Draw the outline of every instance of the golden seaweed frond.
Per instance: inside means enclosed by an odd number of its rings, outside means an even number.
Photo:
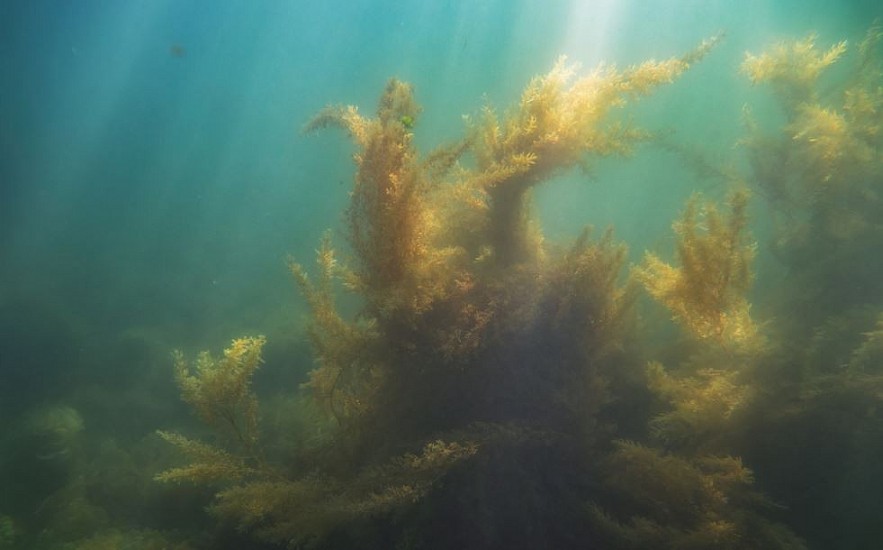
[[[845,40],[835,44],[825,51],[820,51],[816,46],[817,35],[812,34],[801,40],[777,44],[772,51],[758,55],[747,53],[741,67],[742,72],[755,84],[766,82],[770,83],[777,94],[790,104],[795,105],[815,99],[817,91],[815,87],[819,78],[824,71],[839,60],[847,52],[847,44]]]
[[[722,30],[708,38],[704,39],[697,47],[684,55],[679,59],[688,67],[703,60],[708,55],[726,38],[726,32]]]
[[[185,481],[200,484],[207,484],[221,482],[239,481],[254,474],[256,470],[250,468],[242,458],[235,456],[220,448],[195,440],[189,439],[175,432],[156,431],[162,439],[176,447],[184,453],[191,462],[187,466],[169,469],[156,475],[155,480],[165,482],[180,482]]]
[[[612,66],[603,65],[587,75],[574,80],[578,67],[567,63],[566,57],[560,57],[550,72],[531,81],[524,91],[517,109],[510,113],[502,123],[498,121],[493,109],[486,108],[483,123],[473,130],[479,171],[489,166],[508,166],[514,159],[531,158],[530,165],[522,164],[528,186],[548,178],[549,171],[571,167],[586,153],[605,154],[615,147],[610,144],[599,148],[601,143],[618,142],[609,138],[609,131],[601,124],[612,109],[621,107],[631,98],[647,95],[662,85],[671,83],[694,63],[702,59],[720,40],[719,36],[704,42],[686,55],[661,61],[648,61],[621,71]]]
[[[671,82],[689,67],[679,57],[659,62],[652,61],[623,71],[604,65],[587,76],[573,80],[576,68],[562,57],[548,74],[533,79],[524,91],[519,106],[501,122],[491,108],[486,108],[480,125],[473,129],[479,181],[486,182],[482,172],[512,173],[507,178],[489,180],[493,188],[514,179],[513,185],[531,186],[547,179],[554,170],[565,169],[577,163],[586,153],[605,154],[617,148],[624,148],[620,140],[610,139],[607,129],[600,125],[612,109],[623,106],[629,97],[646,95],[660,85]]]
[[[737,496],[739,491],[748,490],[753,480],[752,472],[744,467],[738,458],[724,457],[706,457],[702,460],[690,460],[630,441],[618,441],[611,460],[616,466],[609,473],[607,478],[609,483],[642,504],[638,509],[652,510],[656,520],[689,523],[705,520],[706,514],[722,513],[731,504],[730,499]]]
[[[387,512],[399,507],[410,505],[424,497],[442,475],[455,465],[475,455],[478,445],[471,442],[447,442],[436,440],[426,444],[419,454],[407,454],[392,460],[386,465],[365,469],[346,481],[320,475],[309,475],[294,481],[256,481],[233,486],[219,493],[210,511],[223,518],[235,522],[240,529],[251,531],[260,538],[270,542],[294,545],[325,535],[331,529],[356,519]]]
[[[560,330],[572,332],[577,340],[597,354],[620,345],[626,329],[625,321],[633,305],[635,294],[633,285],[619,286],[618,281],[626,260],[627,246],[615,242],[612,229],[608,229],[599,240],[590,240],[591,231],[586,228],[560,260],[551,263],[546,273],[548,290],[547,305],[553,322]]]
[[[492,328],[496,315],[497,304],[492,300],[485,303],[476,303],[468,302],[462,305],[456,313],[455,321],[452,325],[440,327],[436,330],[437,350],[441,357],[448,363],[465,363],[486,344],[487,329]],[[474,281],[469,277],[458,280],[457,284],[461,285],[464,295],[470,292],[474,286]]]
[[[307,133],[331,127],[337,127],[346,131],[358,145],[364,146],[367,142],[369,130],[369,121],[358,113],[358,107],[337,105],[324,108],[305,125],[304,130]]]
[[[606,480],[609,489],[616,493],[620,502],[628,505],[629,517],[619,518],[597,505],[590,508],[592,522],[611,546],[618,548],[717,548],[734,550],[752,548],[804,550],[805,544],[784,526],[774,524],[760,517],[758,509],[769,505],[765,498],[753,489],[753,475],[738,458],[707,456],[692,460],[669,454],[628,441],[618,441],[610,458]]]
[[[387,85],[378,107],[376,119],[368,119],[358,116],[343,116],[347,113],[355,112],[355,107],[342,111],[338,108],[332,108],[337,117],[320,114],[316,121],[336,120],[353,136],[360,149],[355,156],[357,171],[349,212],[350,236],[354,250],[363,269],[359,272],[368,288],[374,290],[401,283],[407,275],[408,269],[418,262],[425,249],[425,200],[426,182],[420,172],[412,142],[411,126],[417,115],[410,86],[393,78]],[[307,128],[321,128],[329,124],[313,122]]]
[[[671,405],[673,410],[660,414],[650,422],[650,427],[654,437],[671,447],[683,449],[694,449],[708,444],[710,439],[721,434],[733,414],[745,405],[750,394],[750,386],[739,382],[741,372],[737,369],[703,368],[690,375],[676,377],[668,373],[659,362],[650,362],[646,369],[648,388]]]
[[[416,117],[410,85],[392,79],[388,85],[381,99],[377,118],[372,121],[367,138],[356,158],[357,174],[348,215],[352,245],[362,268],[359,273],[371,291],[380,292],[406,282],[413,268],[420,264],[427,251],[428,226],[426,201],[427,181],[421,176],[409,126],[400,121],[405,117]]]
[[[688,54],[662,61],[650,61],[621,71],[612,66],[601,66],[586,76],[574,79],[578,68],[561,57],[550,72],[531,81],[522,93],[520,104],[501,120],[492,108],[486,107],[481,118],[470,130],[477,167],[467,177],[470,185],[486,194],[489,207],[490,245],[499,264],[503,266],[535,258],[538,238],[526,228],[528,201],[524,198],[529,189],[547,180],[555,174],[585,163],[589,155],[599,156],[629,153],[635,143],[647,139],[647,133],[622,123],[608,120],[610,112],[623,106],[633,99],[648,95],[658,87],[672,82],[711,49],[720,37],[705,42]]]
[[[456,165],[461,158],[472,146],[471,141],[467,138],[445,145],[439,147],[428,153],[422,163],[422,168],[427,174],[428,179],[434,182],[441,181]]]
[[[350,486],[352,490],[345,500],[341,499],[337,505],[339,509],[355,517],[385,512],[398,507],[415,503],[426,496],[444,474],[457,464],[475,455],[479,447],[475,442],[446,442],[439,439],[426,444],[419,454],[408,454],[394,459],[388,464],[381,467],[368,469]]]
[[[450,264],[459,257],[456,249],[439,243],[444,228],[432,196],[441,181],[470,146],[469,139],[436,150],[421,161],[413,143],[413,130],[419,111],[409,84],[392,78],[381,96],[375,118],[364,118],[355,107],[331,107],[324,110],[306,126],[308,131],[335,125],[344,128],[353,138],[359,149],[355,155],[356,175],[348,214],[348,236],[357,260],[356,276],[361,283],[374,315],[384,317],[392,311],[403,310],[418,313],[427,310],[446,290],[444,275],[450,272]]]
[[[262,336],[236,339],[224,352],[222,358],[215,358],[208,352],[200,352],[194,365],[189,364],[182,353],[178,351],[174,352],[175,378],[183,400],[193,407],[202,420],[237,443],[250,449],[258,440],[258,409],[257,400],[250,387],[252,377],[262,361],[261,351],[266,339]]]
[[[635,268],[634,274],[652,296],[671,311],[676,321],[698,339],[713,339],[724,345],[744,345],[752,343],[758,332],[749,314],[749,304],[745,297],[752,279],[751,268],[755,248],[746,235],[748,193],[742,188],[729,195],[730,215],[725,219],[711,203],[701,204],[698,194],[691,198],[680,220],[673,225],[679,239],[677,247],[678,268],[666,263],[650,252],[646,254],[643,267]]]
[[[194,365],[188,363],[181,352],[175,351],[175,377],[183,400],[193,407],[198,416],[220,436],[223,448],[187,438],[177,433],[161,431],[157,432],[162,439],[180,449],[190,459],[190,464],[162,472],[154,479],[170,482],[190,481],[196,483],[234,482],[256,475],[267,475],[269,471],[264,462],[263,452],[259,445],[258,406],[257,398],[251,390],[251,379],[261,362],[261,351],[265,341],[264,336],[235,339],[224,352],[222,358],[215,358],[207,352],[200,353]]]
[[[742,69],[755,81],[769,83],[787,118],[787,122],[776,135],[763,136],[757,127],[750,129],[750,137],[743,142],[750,148],[752,169],[756,180],[785,215],[781,229],[780,246],[809,253],[809,249],[830,246],[873,234],[878,226],[882,199],[879,189],[869,182],[879,181],[883,168],[883,71],[879,47],[883,36],[879,24],[875,23],[855,49],[855,54],[847,59],[845,42],[837,43],[826,52],[815,49],[813,37],[787,45],[780,45],[770,53],[748,59]],[[835,63],[842,65],[837,80],[821,85],[820,76],[824,69]]]
[[[400,461],[401,466],[415,473],[432,472],[438,472],[448,469],[454,464],[464,459],[475,455],[478,449],[478,444],[470,441],[462,442],[453,441],[449,443],[439,439],[427,443],[419,455],[407,454]]]
[[[816,160],[822,171],[823,180],[827,181],[831,179],[839,162],[855,147],[846,118],[841,114],[831,109],[827,109],[817,105],[805,105],[800,108],[799,115],[789,128],[792,134],[792,139],[797,142],[802,142],[808,153],[808,157]]]
[[[371,324],[361,324],[346,322],[338,313],[334,299],[334,281],[341,276],[347,277],[346,272],[337,262],[331,243],[330,234],[326,233],[316,254],[317,280],[312,281],[303,267],[289,260],[289,268],[308,303],[311,315],[309,333],[317,366],[311,371],[309,380],[306,384],[312,391],[317,400],[340,424],[346,419],[364,413],[372,386],[371,379],[375,371],[369,352],[374,335]]]
[[[340,512],[329,508],[334,495],[342,490],[338,483],[321,476],[310,476],[294,481],[260,481],[236,485],[219,492],[210,509],[213,514],[234,525],[240,530],[252,532],[257,537],[268,541],[286,544],[302,541],[325,534],[331,527],[346,519]]]
[[[843,109],[826,108],[816,104],[805,104],[798,109],[793,121],[785,130],[791,135],[794,154],[803,165],[805,191],[819,193],[818,199],[832,192],[837,193],[842,191],[836,187],[848,186],[850,180],[874,170],[874,165],[880,158],[877,148],[882,144],[879,134],[880,125],[883,121],[876,110],[883,104],[883,90],[874,100],[863,90],[848,90],[845,95],[846,104]]]

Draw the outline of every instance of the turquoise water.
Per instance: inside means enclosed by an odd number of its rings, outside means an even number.
[[[222,548],[215,523],[201,512],[213,492],[195,488],[172,494],[149,478],[175,461],[151,436],[157,427],[199,430],[173,384],[171,351],[221,350],[238,335],[266,334],[265,367],[254,381],[256,392],[270,401],[285,391],[295,392],[313,366],[307,333],[308,311],[285,265],[289,256],[308,264],[326,229],[345,250],[346,210],[353,179],[352,145],[334,131],[305,135],[301,127],[326,104],[353,104],[369,115],[390,76],[412,83],[422,111],[413,136],[422,152],[462,136],[465,116],[477,117],[484,105],[512,106],[531,77],[546,73],[561,54],[587,71],[603,62],[623,67],[684,54],[708,37],[724,31],[724,42],[676,82],[633,105],[622,117],[697,152],[712,163],[751,173],[744,146],[743,105],[750,104],[763,123],[777,124],[770,94],[738,72],[745,55],[816,32],[822,49],[842,39],[856,45],[883,10],[872,1],[606,1],[246,2],[37,2],[0,7],[0,432],[0,548],[88,548],[90,536],[118,531],[130,547],[106,535],[107,548],[168,548],[155,540],[186,541],[194,548]],[[670,228],[695,190],[717,199],[725,195],[729,184],[697,174],[682,157],[652,142],[638,146],[633,156],[596,159],[588,173],[567,169],[536,189],[533,207],[548,242],[566,244],[586,225],[615,227],[617,239],[629,245],[628,263],[639,264],[646,249],[670,258],[674,243]],[[772,494],[771,514],[814,548],[875,548],[883,533],[872,519],[883,511],[879,447],[863,445],[883,428],[874,397],[857,416],[867,421],[844,448],[823,448],[817,456],[793,456],[783,444],[771,452],[744,444],[733,448],[757,474],[758,489]],[[775,298],[794,274],[762,245],[776,237],[759,188],[753,189],[752,228],[758,247],[752,311],[768,315],[772,338],[799,332],[824,355],[828,336],[851,353],[874,328],[872,310],[881,311],[883,290],[873,268],[856,278],[817,279],[807,286],[850,285],[864,309],[824,314],[830,302],[781,306]],[[799,435],[804,444],[850,423],[853,411],[814,408],[802,428],[816,422],[829,431]],[[776,478],[804,459],[822,464],[801,479],[778,483]],[[879,261],[878,238],[851,245],[868,265]],[[800,328],[775,324],[792,311],[818,320]],[[819,497],[831,523],[821,528],[806,499]],[[861,491],[854,502],[843,492],[800,486],[811,481]],[[229,548],[261,547],[244,533]],[[644,325],[668,318],[660,312],[643,314]],[[815,478],[832,465],[843,470],[829,478]],[[100,472],[114,468],[114,480],[105,483]]]

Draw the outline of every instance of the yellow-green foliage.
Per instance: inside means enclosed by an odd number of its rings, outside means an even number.
[[[803,39],[787,43],[780,43],[773,47],[772,51],[756,55],[748,53],[742,65],[742,70],[754,84],[768,82],[773,86],[775,91],[789,102],[796,104],[817,99],[816,84],[823,71],[839,60],[847,50],[847,41],[841,41],[823,52],[816,48],[817,35],[812,34]]]
[[[377,383],[378,370],[373,365],[368,351],[376,337],[371,323],[356,324],[347,322],[340,317],[334,303],[334,281],[340,269],[330,243],[330,236],[326,235],[317,253],[318,278],[315,284],[300,265],[291,261],[289,267],[309,305],[311,314],[309,332],[317,366],[311,372],[307,385],[321,404],[340,424],[351,416],[363,414],[370,400],[366,399]]]
[[[315,277],[294,261],[289,266],[308,303],[312,319],[309,331],[317,361],[306,385],[340,426],[324,447],[272,469],[257,449],[257,408],[247,382],[259,362],[262,339],[238,340],[220,362],[201,354],[194,375],[179,354],[176,358],[179,385],[185,398],[209,424],[238,435],[215,447],[173,434],[160,434],[190,455],[192,465],[160,474],[163,480],[227,481],[212,508],[220,517],[269,541],[298,545],[367,516],[375,517],[412,504],[428,495],[451,470],[490,447],[485,457],[524,452],[527,442],[567,440],[568,450],[583,446],[601,432],[596,416],[610,400],[608,385],[622,382],[614,356],[621,354],[634,288],[617,285],[626,249],[613,243],[611,232],[595,243],[585,233],[567,253],[546,248],[526,209],[529,189],[592,156],[626,152],[647,133],[609,120],[610,112],[678,77],[713,46],[716,39],[681,57],[620,70],[607,66],[579,79],[563,59],[548,74],[531,81],[518,106],[500,120],[489,107],[463,140],[421,156],[415,148],[413,133],[419,112],[409,85],[392,79],[385,88],[374,117],[365,116],[355,107],[328,107],[307,124],[307,132],[330,126],[345,129],[356,144],[356,174],[347,218],[353,270],[341,266],[326,235],[318,251]],[[357,321],[346,321],[334,304],[336,280],[365,299]]]
[[[348,238],[355,256],[353,273],[339,266],[327,236],[318,251],[318,273],[315,283],[298,263],[290,266],[310,306],[316,366],[307,385],[346,429],[340,436],[372,460],[358,458],[348,477],[330,471],[286,482],[239,485],[222,493],[216,510],[271,539],[321,532],[331,524],[400,502],[413,502],[432,486],[419,472],[431,471],[430,481],[450,468],[446,457],[462,458],[476,452],[472,444],[453,443],[426,446],[421,458],[389,459],[393,449],[414,448],[414,441],[465,428],[469,423],[508,420],[542,423],[560,420],[586,428],[607,399],[601,368],[603,355],[618,347],[634,293],[616,285],[626,250],[613,244],[611,232],[594,244],[584,234],[567,254],[550,256],[528,214],[526,197],[531,187],[596,155],[627,152],[645,133],[609,120],[609,112],[673,80],[708,52],[716,38],[683,57],[645,64],[620,71],[607,65],[580,79],[562,58],[548,75],[534,79],[523,92],[520,104],[501,120],[489,106],[463,140],[420,157],[412,134],[419,111],[408,85],[394,79],[387,85],[374,118],[364,117],[356,107],[327,107],[306,126],[308,131],[335,125],[347,131],[357,145],[355,182],[348,212]],[[357,324],[344,321],[333,304],[334,279],[363,295],[366,305]],[[518,355],[539,357],[521,364],[511,364]]]
[[[264,336],[235,339],[218,360],[206,352],[200,353],[193,369],[179,351],[174,354],[176,380],[183,400],[191,406],[200,418],[221,437],[221,444],[231,450],[187,438],[177,433],[158,431],[159,436],[182,451],[191,462],[186,466],[167,470],[155,476],[158,481],[206,483],[238,481],[248,476],[270,474],[263,463],[262,451],[259,446],[258,411],[257,398],[251,390],[251,379],[261,362],[261,351],[265,341]]]
[[[740,381],[742,371],[732,365],[727,365],[718,354],[699,358],[693,361],[702,362],[706,359],[709,366],[701,366],[688,373],[669,374],[659,362],[651,362],[647,368],[648,388],[669,403],[673,409],[658,416],[651,421],[650,426],[654,436],[670,447],[685,450],[713,447],[716,438],[725,436],[727,425],[734,413],[746,404],[750,394],[750,385]]]
[[[754,489],[752,472],[730,454],[743,452],[759,468],[778,465],[764,457],[782,425],[803,427],[807,410],[820,415],[859,396],[853,411],[874,420],[883,385],[883,320],[875,328],[844,311],[818,313],[826,322],[791,331],[805,338],[769,346],[750,316],[748,299],[755,248],[747,232],[748,191],[731,192],[725,209],[693,195],[675,225],[676,258],[670,263],[649,252],[626,286],[618,281],[627,252],[609,232],[594,242],[585,231],[568,250],[547,245],[530,210],[531,190],[561,173],[605,155],[626,154],[652,134],[611,117],[617,110],[675,80],[714,46],[716,37],[683,56],[622,69],[605,65],[583,76],[563,59],[527,85],[518,104],[503,113],[489,106],[469,122],[464,138],[423,155],[414,145],[420,111],[409,84],[390,79],[372,116],[352,107],[328,106],[306,125],[306,132],[334,126],[347,132],[355,144],[355,174],[345,233],[351,257],[340,262],[327,234],[317,252],[315,274],[293,261],[288,265],[311,311],[309,333],[316,360],[303,393],[309,408],[290,403],[275,433],[259,439],[257,400],[249,383],[260,362],[263,337],[236,340],[220,359],[200,353],[193,367],[177,352],[174,366],[182,397],[220,437],[207,443],[164,431],[158,436],[183,451],[189,463],[157,474],[157,480],[221,485],[210,510],[224,522],[272,544],[383,547],[572,547],[578,545],[640,549],[802,549],[805,544],[787,529],[763,519],[773,506]],[[839,251],[828,240],[883,236],[883,203],[879,194],[883,73],[876,55],[883,32],[875,26],[859,46],[856,65],[843,81],[823,82],[849,55],[845,41],[819,50],[814,36],[747,57],[741,69],[754,84],[769,84],[783,107],[785,122],[772,138],[756,127],[746,143],[753,176],[765,196],[793,209],[795,224],[805,223],[804,252]],[[646,369],[640,331],[630,330],[637,284],[641,284],[689,335],[664,352],[672,371],[653,361]],[[746,179],[668,143],[707,178],[733,183]],[[361,296],[361,310],[350,320],[337,309],[334,292],[339,285]],[[815,309],[811,291],[829,282],[805,275],[795,287]],[[646,437],[678,455],[616,439]],[[268,453],[266,442],[275,436],[282,441]],[[869,268],[863,282],[880,279]],[[96,548],[118,537],[94,539]]]
[[[804,549],[804,544],[786,529],[763,520],[758,512],[770,505],[752,488],[753,475],[738,458],[706,456],[690,460],[661,452],[632,442],[618,442],[607,467],[606,484],[619,495],[621,507],[629,512],[621,514],[595,506],[590,510],[593,521],[612,547],[626,549],[758,549]]]
[[[190,366],[180,351],[174,352],[175,376],[183,400],[193,407],[203,421],[247,448],[251,448],[258,439],[258,409],[257,400],[250,388],[251,379],[261,362],[261,351],[265,341],[265,337],[236,338],[224,352],[222,358],[214,359],[208,351],[200,353],[194,366]]]
[[[544,321],[531,321],[541,326],[548,322],[550,332],[569,341],[553,342],[559,348],[553,364],[546,367],[550,376],[563,376],[561,387],[554,396],[578,419],[590,423],[609,398],[605,376],[601,371],[609,356],[621,350],[630,325],[636,293],[634,285],[619,286],[618,282],[627,253],[626,246],[614,242],[612,230],[608,230],[598,241],[589,240],[590,230],[585,230],[566,253],[550,262],[545,272],[546,300],[541,301],[539,318]]]
[[[156,480],[166,482],[179,482],[184,481],[196,483],[211,483],[233,481],[238,481],[254,473],[253,469],[248,467],[242,458],[232,455],[224,450],[202,442],[190,439],[176,433],[159,431],[158,434],[162,439],[178,448],[187,457],[190,462],[187,466],[170,469],[154,476]]]
[[[678,238],[677,249],[678,267],[667,264],[650,252],[646,253],[644,265],[634,271],[635,275],[653,297],[672,312],[674,319],[698,339],[712,339],[727,347],[744,347],[756,343],[757,333],[756,327],[749,314],[749,304],[745,297],[752,279],[750,267],[754,256],[754,246],[746,236],[748,192],[740,189],[731,194],[728,200],[730,212],[726,220],[712,203],[701,203],[698,195],[690,199],[681,219],[673,225]]]
[[[355,182],[347,215],[349,226],[348,236],[358,264],[353,281],[365,294],[379,312],[403,308],[419,311],[426,309],[437,295],[443,292],[445,268],[454,251],[438,245],[438,234],[442,229],[442,223],[431,203],[431,196],[438,182],[429,177],[443,175],[453,164],[463,149],[462,145],[440,150],[421,161],[414,147],[412,129],[419,113],[409,84],[391,79],[382,95],[375,118],[365,118],[354,106],[326,108],[307,124],[306,131],[312,131],[330,126],[337,126],[346,130],[357,145]]]
[[[333,526],[367,514],[385,511],[417,500],[427,492],[442,474],[459,462],[474,455],[478,449],[477,443],[461,435],[461,441],[431,441],[424,446],[420,454],[404,454],[378,466],[369,466],[341,474],[320,473],[326,469],[319,463],[315,472],[299,472],[289,479],[266,462],[258,441],[257,402],[250,388],[250,379],[261,360],[262,337],[237,339],[224,353],[224,359],[215,360],[207,353],[200,354],[194,375],[179,352],[175,355],[177,380],[183,397],[204,420],[223,436],[236,435],[223,438],[225,448],[190,439],[176,433],[159,431],[158,436],[182,451],[189,461],[186,466],[169,469],[154,476],[157,481],[225,485],[211,509],[216,514],[254,531],[258,536],[272,542],[293,543],[321,535]]]
[[[314,474],[296,480],[262,481],[235,486],[220,492],[212,509],[214,513],[236,524],[241,529],[252,531],[260,538],[273,542],[302,543],[323,535],[333,527],[354,519],[413,503],[420,499],[446,471],[461,461],[474,455],[479,448],[472,442],[456,443],[437,440],[426,444],[419,455],[408,454],[395,458],[383,466],[364,469],[350,478],[344,479]]]
[[[582,341],[614,346],[618,344],[618,338],[622,333],[626,314],[630,311],[634,296],[633,286],[620,287],[617,282],[625,262],[627,250],[625,246],[614,241],[612,230],[607,230],[600,240],[594,242],[589,239],[590,232],[587,228],[577,239],[568,252],[558,260],[550,263],[547,275],[549,288],[556,290],[550,295],[555,298],[553,314],[555,322],[562,330],[584,331]]]
[[[702,43],[697,49],[684,56],[659,62],[651,61],[621,71],[612,66],[602,66],[586,76],[574,79],[577,70],[562,57],[550,72],[531,81],[522,94],[520,104],[501,120],[492,108],[486,107],[482,117],[473,127],[471,140],[476,161],[475,172],[468,174],[469,186],[486,197],[489,208],[489,245],[499,264],[504,266],[537,256],[538,240],[529,228],[525,197],[528,190],[559,172],[586,161],[586,154],[603,155],[629,152],[635,142],[646,137],[646,132],[606,120],[611,110],[625,106],[629,100],[647,95],[661,85],[670,83],[708,52],[718,41],[718,37]]]
[[[750,266],[754,256],[754,245],[746,238],[748,192],[740,188],[729,195],[730,215],[725,218],[712,203],[701,203],[698,196],[692,196],[681,218],[673,227],[679,238],[677,245],[678,268],[667,264],[648,251],[643,266],[634,269],[634,275],[655,299],[671,311],[675,320],[694,338],[695,356],[678,365],[674,373],[667,372],[659,362],[651,362],[646,370],[648,388],[673,408],[651,420],[650,427],[655,437],[669,446],[683,450],[715,449],[718,438],[725,437],[732,414],[745,405],[750,393],[750,386],[743,379],[761,354],[763,339],[749,314],[749,304],[745,296],[752,278]]]
[[[850,57],[845,40],[822,52],[815,48],[815,36],[775,47],[769,52],[757,56],[749,54],[743,64],[742,71],[756,84],[769,84],[786,117],[786,123],[778,135],[766,136],[753,122],[746,143],[751,154],[752,168],[758,183],[785,213],[790,223],[784,229],[784,238],[802,247],[819,246],[818,239],[849,240],[880,229],[881,191],[869,182],[877,181],[883,174],[883,160],[880,153],[883,142],[883,71],[878,55],[882,32],[880,26],[874,25]],[[824,79],[826,70],[835,64],[844,64],[843,75],[829,81]],[[804,223],[801,214],[809,219]]]
[[[379,402],[403,404],[401,386],[415,392],[413,374],[400,371],[416,360],[425,371],[436,358],[462,365],[480,351],[488,331],[529,324],[534,302],[545,292],[542,285],[561,276],[557,262],[542,276],[544,252],[538,230],[527,217],[525,194],[531,187],[585,160],[587,156],[624,152],[645,133],[608,121],[608,113],[674,79],[714,47],[717,39],[705,42],[688,55],[620,70],[607,65],[578,80],[562,58],[548,75],[534,79],[522,94],[522,101],[501,123],[490,107],[464,140],[421,157],[414,147],[412,131],[419,111],[409,85],[392,79],[382,95],[375,118],[364,117],[356,107],[327,107],[305,126],[308,132],[334,125],[347,131],[357,145],[356,174],[348,216],[348,237],[355,257],[353,273],[339,268],[327,237],[318,252],[318,281],[313,283],[299,264],[290,266],[309,303],[313,318],[311,333],[318,363],[308,384],[338,420],[367,415]],[[573,292],[598,294],[584,297],[580,307],[591,308],[593,341],[602,342],[623,310],[621,296],[604,303],[606,293],[619,293],[614,284],[623,253],[612,254],[616,269],[612,269],[597,249],[582,242],[583,251],[571,253]],[[334,307],[331,282],[337,277],[365,297],[366,305],[360,325],[343,321]],[[459,158],[470,152],[475,163],[458,165]],[[517,269],[497,270],[518,263]],[[385,420],[406,413],[400,410]]]

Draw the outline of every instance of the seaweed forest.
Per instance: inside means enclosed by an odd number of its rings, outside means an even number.
[[[287,268],[309,315],[306,332],[312,357],[307,376],[273,398],[254,380],[269,365],[289,367],[283,354],[264,357],[272,339],[258,334],[233,335],[226,349],[195,354],[175,351],[161,369],[174,382],[193,420],[160,426],[132,449],[89,450],[79,440],[84,424],[74,408],[45,408],[32,414],[7,465],[37,453],[52,457],[45,494],[22,506],[23,489],[0,496],[0,549],[308,548],[423,549],[479,548],[730,549],[876,548],[883,530],[883,261],[883,28],[874,23],[865,35],[827,45],[811,34],[746,53],[736,70],[766,104],[730,114],[742,124],[742,135],[724,162],[668,132],[642,125],[640,104],[715,60],[724,35],[711,36],[686,53],[625,67],[608,64],[587,70],[564,58],[526,84],[514,106],[476,105],[456,139],[422,151],[420,91],[398,78],[390,78],[373,108],[332,103],[303,124],[302,136],[334,132],[351,142],[352,180],[343,222],[316,243],[315,257],[288,257]],[[591,173],[598,163],[626,162],[650,148],[670,154],[709,185],[689,197],[658,249],[629,251],[614,228],[587,227],[568,243],[546,237],[533,197],[540,187],[553,194],[558,177]],[[87,475],[76,469],[95,459],[107,467]]]

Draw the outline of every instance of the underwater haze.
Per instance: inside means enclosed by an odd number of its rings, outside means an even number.
[[[34,1],[0,7],[0,549],[466,548],[877,549],[883,538],[883,153],[883,6],[864,0],[341,1],[337,2]]]

